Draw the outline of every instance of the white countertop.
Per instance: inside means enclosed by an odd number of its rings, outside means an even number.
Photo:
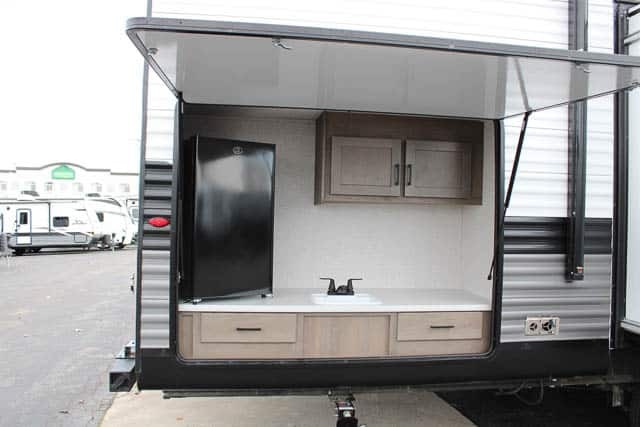
[[[368,294],[381,302],[376,304],[314,304],[312,294],[320,294],[324,291],[319,289],[285,288],[274,290],[274,296],[263,298],[259,296],[242,297],[205,301],[195,304],[188,302],[179,304],[179,311],[184,312],[312,312],[350,313],[357,312],[401,312],[446,311],[491,311],[491,304],[489,300],[462,289],[415,289],[411,288],[391,289],[357,289],[356,294]]]

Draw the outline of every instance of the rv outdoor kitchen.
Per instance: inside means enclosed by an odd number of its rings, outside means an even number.
[[[141,212],[135,342],[127,347],[111,374],[112,390],[127,390],[136,382],[141,389],[161,389],[168,396],[263,394],[366,390],[397,387],[460,388],[515,388],[597,384],[609,387],[616,397],[632,391],[631,414],[639,412],[637,334],[640,330],[637,274],[625,256],[636,255],[635,214],[630,210],[637,197],[627,190],[626,170],[638,169],[635,148],[619,137],[615,194],[615,219],[585,218],[584,187],[573,192],[569,218],[508,217],[529,118],[555,107],[618,92],[621,131],[627,132],[626,111],[638,101],[626,93],[640,83],[640,61],[637,57],[412,36],[252,23],[137,17],[126,24],[129,38],[176,98],[173,158],[169,163],[147,159],[141,171]],[[522,118],[517,144],[508,162],[505,155],[504,119]],[[571,152],[571,186],[586,179],[584,151]],[[338,409],[351,400],[337,402],[339,421],[351,417]]]

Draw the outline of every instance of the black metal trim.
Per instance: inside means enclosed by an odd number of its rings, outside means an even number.
[[[612,283],[611,348],[624,348],[627,344],[629,333],[620,327],[620,321],[625,318],[626,287],[627,237],[628,214],[628,93],[622,92],[615,95],[614,110],[615,123],[614,132],[614,202],[613,225],[614,244],[613,249]],[[624,41],[628,28],[627,12],[631,6],[624,4],[617,4],[614,19],[614,49],[617,54],[627,54],[628,50]]]
[[[495,183],[495,192],[494,201],[495,205],[494,220],[494,253],[492,305],[493,326],[492,335],[491,350],[494,351],[498,346],[500,341],[502,310],[503,274],[505,242],[504,239],[504,221],[500,214],[505,211],[504,198],[505,193],[504,168],[505,149],[504,122],[501,120],[493,120],[494,127]]]
[[[346,387],[373,387],[399,385],[445,384],[475,381],[495,381],[528,378],[539,378],[602,375],[610,371],[612,363],[607,339],[596,340],[502,343],[487,357],[468,356],[432,358],[428,360],[417,358],[326,360],[250,361],[185,363],[164,350],[144,349],[142,356],[146,374],[138,378],[138,384],[141,389],[183,390],[188,389],[297,389],[315,387],[333,388]]]
[[[520,133],[512,166],[509,182],[503,207],[499,214],[499,220],[498,229],[503,230],[508,209],[512,195],[520,159],[529,118],[531,112],[526,112],[523,117]],[[494,272],[496,260],[496,254],[499,250],[495,249],[489,272],[488,279],[491,279]],[[499,242],[496,240],[495,245]]]
[[[567,214],[568,220],[566,250],[566,279],[570,281],[584,279],[584,266],[586,183],[587,112],[587,105],[585,101],[568,104],[568,136],[569,142],[568,147]],[[586,51],[588,47],[588,2],[579,0],[570,0],[569,5],[569,49]]]
[[[172,176],[172,196],[171,205],[173,226],[170,232],[170,299],[169,308],[170,312],[169,319],[169,336],[170,342],[169,349],[173,354],[177,354],[177,322],[178,292],[179,282],[178,278],[181,273],[179,262],[181,255],[182,249],[179,244],[178,239],[180,225],[182,221],[182,210],[179,201],[179,194],[181,186],[182,159],[181,140],[183,132],[183,103],[181,94],[179,94],[175,109],[174,128],[173,163]]]
[[[109,374],[109,392],[126,392],[130,391],[136,381],[136,376],[135,369],[136,363],[134,358],[116,358],[112,365]]]
[[[569,226],[569,219],[564,217],[507,217],[505,225],[505,253],[512,254],[567,254],[567,237]],[[585,218],[584,253],[589,254],[612,254],[612,221],[607,218]]]

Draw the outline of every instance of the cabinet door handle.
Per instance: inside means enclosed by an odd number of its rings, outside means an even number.
[[[407,164],[407,172],[406,174],[407,186],[410,186],[412,181],[412,166],[411,164]]]
[[[456,326],[454,325],[430,325],[430,328],[433,329],[452,329]]]
[[[262,328],[258,327],[238,327],[237,326],[236,331],[243,332],[257,332],[262,330]]]
[[[395,164],[394,167],[394,185],[398,187],[399,183],[400,175],[399,177],[400,172],[399,170],[400,166],[399,164]]]

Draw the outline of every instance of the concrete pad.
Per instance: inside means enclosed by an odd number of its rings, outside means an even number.
[[[153,426],[226,427],[326,427],[335,426],[335,417],[332,405],[326,396],[225,397],[198,397],[163,399],[160,391],[144,391],[118,394],[103,420],[102,427],[112,427],[128,425]],[[360,424],[365,424],[369,427],[408,427],[412,426],[431,427],[453,427],[474,426],[471,422],[433,393],[422,391],[403,392],[361,393],[356,395],[356,409]]]

